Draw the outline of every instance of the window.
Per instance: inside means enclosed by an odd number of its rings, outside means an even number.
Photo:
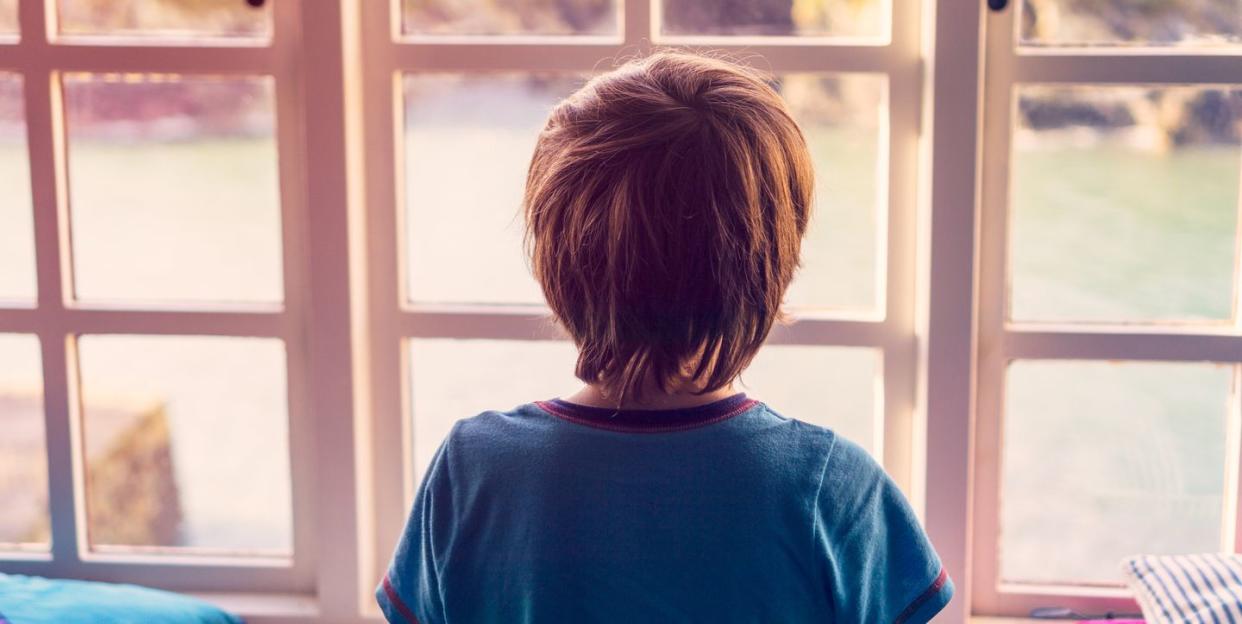
[[[1239,278],[1242,91],[1237,87],[1238,9],[1199,2],[1154,3],[1141,11],[1128,11],[1135,3],[1088,4],[1069,0],[1026,0],[988,17],[979,301],[978,421],[973,592],[976,611],[1013,614],[1050,603],[1095,612],[1108,608],[1133,612],[1121,587],[1120,562],[1126,555],[1236,551],[1240,517],[1237,510],[1242,343],[1239,339]]]
[[[0,0],[0,504],[0,571],[130,582],[210,594],[263,621],[374,621],[370,592],[383,572],[423,469],[456,418],[574,391],[572,343],[555,330],[522,258],[520,200],[527,158],[549,107],[595,73],[662,45],[684,45],[741,57],[768,69],[806,134],[817,167],[817,203],[800,273],[787,297],[793,322],[778,328],[742,380],[742,389],[796,417],[833,427],[868,448],[916,503],[961,594],[942,619],[1021,615],[1038,606],[1130,611],[1115,564],[1131,552],[1239,551],[1242,456],[1242,85],[1239,8],[1205,0],[1019,0],[996,12],[925,0],[600,0],[496,2],[477,0]]]
[[[314,542],[307,531],[312,472],[298,468],[307,452],[309,368],[305,367],[303,272],[303,205],[299,95],[291,64],[299,15],[293,3],[263,9],[240,3],[60,1],[0,3],[0,31],[15,35],[0,46],[0,233],[0,406],[4,505],[17,504],[0,529],[5,571],[135,582],[202,591],[307,591],[314,582]]]

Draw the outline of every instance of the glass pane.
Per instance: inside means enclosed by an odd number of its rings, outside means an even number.
[[[15,39],[19,33],[19,25],[17,11],[17,0],[0,0],[0,41],[7,39]]]
[[[123,551],[171,548],[246,554],[289,554],[292,549],[285,353],[281,341],[273,339],[171,336],[90,336],[79,338],[84,447],[86,457],[88,525],[91,545],[95,551]]]
[[[1001,507],[1001,577],[1008,581],[1039,583],[1068,582],[1121,583],[1120,560],[1132,554],[1216,553],[1221,547],[1222,495],[1224,490],[1226,425],[1232,369],[1211,364],[1020,361],[1009,366],[1006,389]]]
[[[739,388],[755,398],[762,400],[781,415],[831,429],[877,455],[882,432],[882,401],[883,391],[881,354],[877,349],[776,345],[767,345],[762,348],[751,365],[743,374]]]
[[[410,399],[413,416],[413,442],[416,483],[455,422],[489,410],[507,410],[525,403],[574,394],[583,384],[573,375],[578,353],[570,341],[516,341],[475,339],[408,339]]]
[[[70,75],[64,79],[68,129],[71,212],[76,296],[83,301],[228,302],[276,302],[282,299],[281,231],[272,83],[266,78],[185,77],[162,75]]]
[[[271,28],[270,1],[264,7],[255,7],[245,0],[58,0],[58,22],[60,33],[69,36],[134,36],[168,38],[267,38]]]
[[[30,303],[36,298],[35,262],[30,174],[29,170],[22,86],[20,76],[0,72],[0,187],[5,191],[0,197],[0,301],[15,300]]]
[[[41,354],[38,339],[30,335],[0,334],[0,431],[0,500],[0,550],[30,550],[47,551],[50,539],[50,529],[48,507],[48,485],[42,386]]]
[[[1187,87],[1025,87],[1019,93],[1018,119],[1013,139],[1011,230],[1011,318],[1023,321],[1151,322],[1170,320],[1226,320],[1232,317],[1239,192],[1239,147],[1242,136],[1242,90]]]
[[[539,133],[552,106],[584,83],[583,78],[566,76],[418,74],[405,77],[406,244],[408,291],[412,300],[420,302],[543,304],[542,292],[527,270],[522,244],[521,202],[528,165]]]
[[[802,265],[786,296],[786,304],[793,309],[841,309],[875,311],[883,277],[879,275],[880,237],[880,203],[887,180],[887,162],[883,156],[887,117],[887,82],[884,76],[856,74],[827,75],[791,74],[780,77],[779,89],[806,136],[816,172],[816,204],[802,250]]]
[[[1104,3],[1097,0],[1027,0],[1022,3],[1021,44],[1033,46],[1094,46],[1143,45],[1147,46],[1236,44],[1242,41],[1242,6],[1233,0],[1110,0]]]
[[[429,35],[607,35],[618,33],[618,8],[615,0],[502,0],[498,2],[489,0],[403,0],[403,30],[406,34]]]
[[[662,0],[661,33],[668,35],[787,36],[813,36],[841,38],[878,38],[887,34],[890,5],[888,0]]]
[[[582,78],[506,74],[475,76],[418,74],[405,78],[407,288],[413,302],[431,303],[543,304],[542,294],[527,269],[521,243],[522,232],[521,199],[529,161],[537,136],[551,107],[582,84]],[[803,252],[803,268],[786,298],[792,307],[874,309],[877,295],[877,207],[887,163],[880,158],[886,107],[886,82],[882,76],[793,74],[781,78],[780,87],[807,135],[819,178],[816,211]]]

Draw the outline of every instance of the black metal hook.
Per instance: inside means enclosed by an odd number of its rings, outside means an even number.
[[[998,12],[1003,11],[1008,5],[1008,0],[987,0],[988,7],[993,11]]]

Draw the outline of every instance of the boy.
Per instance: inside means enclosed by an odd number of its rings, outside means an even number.
[[[582,622],[926,623],[949,602],[953,588],[903,496],[863,449],[827,430],[784,417],[733,389],[733,382],[752,360],[779,314],[779,305],[796,268],[811,205],[813,172],[804,139],[777,93],[755,71],[687,53],[658,53],[595,78],[551,112],[530,164],[524,202],[533,271],[555,316],[580,350],[575,373],[587,386],[568,398],[525,404],[507,412],[489,412],[458,422],[431,462],[387,577],[376,592],[387,619],[406,623]]]

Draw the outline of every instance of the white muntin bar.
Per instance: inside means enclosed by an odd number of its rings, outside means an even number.
[[[1046,51],[1035,54],[1012,55],[1012,78],[1015,83],[1162,84],[1242,84],[1242,61],[1236,48],[1230,52],[1204,53],[1197,51],[1191,53],[1145,48],[1134,50],[1108,48],[1083,50],[1079,55],[1069,51]]]
[[[316,78],[340,80],[325,67],[314,67],[309,60],[311,46],[318,45],[327,51],[339,51],[332,41],[317,40],[320,30],[309,30],[303,20],[308,9],[303,3],[275,2],[272,7],[272,36],[270,48],[275,79],[276,130],[280,199],[287,398],[292,536],[292,564],[288,581],[303,591],[312,591],[320,571],[321,551],[326,540],[317,533],[327,523],[320,518],[318,505],[337,492],[321,492],[319,471],[352,476],[352,465],[348,460],[338,463],[335,456],[321,456],[315,442],[324,438],[317,432],[316,409],[330,409],[337,413],[347,413],[333,393],[339,388],[329,380],[353,381],[347,373],[337,377],[318,368],[315,323],[335,319],[335,306],[314,307],[313,295],[329,289],[312,270],[313,232],[331,217],[316,220],[309,198],[337,202],[328,185],[344,182],[344,170],[320,172],[321,187],[311,188],[310,166],[344,156],[339,150],[312,150],[321,134],[330,133],[341,124],[309,122],[308,108],[330,101],[330,89],[320,98],[308,98],[308,83]],[[344,351],[332,351],[323,357],[349,364],[348,343]],[[325,244],[322,253],[326,262],[338,259],[332,246]],[[318,331],[336,337],[337,327]],[[335,8],[333,3],[316,3],[315,7]],[[348,574],[348,568],[342,563],[339,573]],[[352,438],[345,434],[341,444],[348,444]]]
[[[65,221],[64,153],[59,149],[63,144],[63,127],[58,116],[59,88],[51,71],[45,68],[22,67],[33,206],[38,292],[38,311],[57,312],[62,309],[69,290],[66,272],[69,265],[67,251],[62,246]],[[71,567],[78,561],[85,536],[80,520],[84,516],[81,484],[75,479],[81,458],[75,414],[74,381],[69,368],[74,367],[73,346],[63,329],[44,324],[36,328],[42,347],[44,406],[52,561]],[[19,5],[19,24],[24,34],[22,50],[34,50],[44,41],[46,30],[46,4],[28,1]]]
[[[28,69],[70,72],[121,73],[266,74],[274,71],[276,54],[270,47],[212,47],[202,48],[183,45],[154,46],[44,43],[24,39],[17,45],[0,45],[0,69]]]
[[[1093,331],[1088,328],[1079,328],[1072,332],[1038,331],[1034,330],[1005,332],[1003,337],[1004,357],[1009,360],[1026,358],[1059,359],[1137,360],[1242,363],[1242,335],[1232,331],[1216,331],[1206,328],[1200,332],[1174,332],[1154,330],[1149,332]]]
[[[61,310],[29,309],[0,309],[0,331],[72,334],[177,334],[293,338],[295,334],[286,313],[279,311],[262,312],[187,310],[139,310],[88,308],[70,308]]]
[[[414,496],[411,429],[406,414],[405,363],[401,311],[405,278],[398,238],[404,227],[401,215],[403,189],[399,171],[404,171],[398,134],[402,128],[400,75],[394,58],[399,27],[396,3],[359,1],[356,6],[362,32],[376,34],[361,38],[362,129],[365,160],[364,182],[367,280],[365,320],[368,330],[370,413],[359,417],[369,419],[371,438],[371,462],[360,464],[360,469],[371,469],[373,528],[371,544],[360,544],[360,549],[368,549],[370,566],[359,568],[359,575],[378,585],[404,525],[409,502]]]

